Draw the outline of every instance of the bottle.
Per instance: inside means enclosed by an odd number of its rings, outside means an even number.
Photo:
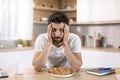
[[[91,35],[87,35],[87,47],[93,47],[93,37]]]
[[[97,39],[96,32],[94,32],[93,43],[93,48],[96,48],[96,41]]]
[[[96,38],[94,38],[93,41],[93,48],[96,48]]]

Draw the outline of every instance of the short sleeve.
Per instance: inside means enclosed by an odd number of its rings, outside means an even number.
[[[81,53],[81,41],[79,36],[77,35],[75,35],[72,40],[71,43],[72,41],[71,46],[71,48],[74,53]]]
[[[45,41],[43,37],[42,36],[38,36],[35,42],[34,51],[37,52],[41,52],[43,50],[45,43],[44,45],[45,42],[43,41]]]

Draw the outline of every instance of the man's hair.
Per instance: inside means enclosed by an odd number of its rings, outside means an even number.
[[[69,20],[68,16],[67,16],[62,12],[56,12],[54,13],[50,16],[48,20],[48,24],[50,24],[52,22],[57,23],[61,23],[62,22],[67,24],[68,26],[69,24]]]

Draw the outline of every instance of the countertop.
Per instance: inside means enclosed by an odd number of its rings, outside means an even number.
[[[9,49],[0,49],[0,53],[5,52],[10,52],[17,51],[30,50],[34,50],[34,47],[24,47],[20,48],[16,47],[17,48]]]
[[[114,53],[120,53],[120,49],[116,48],[94,48],[82,47],[82,50],[84,50],[97,51],[107,52]],[[28,50],[34,50],[34,47],[22,47],[24,48],[20,48],[6,49],[2,49],[1,48],[0,53],[5,52],[19,51]]]
[[[82,50],[85,50],[96,51],[108,52],[113,53],[120,53],[120,49],[116,48],[94,48],[82,47]]]
[[[28,68],[24,69],[23,75],[17,75],[13,73],[13,70],[8,70],[10,69],[6,70],[8,72],[9,76],[8,78],[0,78],[3,80],[117,80],[116,74],[106,75],[108,76],[99,77],[94,75],[88,74],[86,73],[86,69],[81,69],[81,71],[79,72],[75,72],[73,76],[66,78],[55,77],[51,75],[47,72],[47,69],[44,70],[40,72],[35,72],[33,68]],[[3,71],[5,71],[4,68]]]

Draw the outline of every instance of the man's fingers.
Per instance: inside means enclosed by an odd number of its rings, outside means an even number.
[[[69,33],[69,25],[65,24],[64,33],[66,33],[64,34]]]
[[[65,27],[68,32],[69,30],[69,25],[65,24]]]
[[[48,26],[48,30],[47,28],[49,34],[50,31],[51,33],[51,28],[52,24],[50,23]]]
[[[48,26],[48,31],[51,27],[51,22]]]

